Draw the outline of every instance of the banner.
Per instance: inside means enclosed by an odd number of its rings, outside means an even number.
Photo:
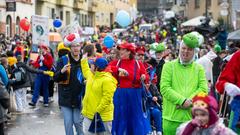
[[[49,46],[49,41],[48,36],[49,32],[48,27],[48,17],[46,16],[33,15],[32,18],[32,40],[33,44],[37,45],[42,44]]]
[[[81,35],[82,34],[82,30],[78,22],[79,21],[74,21],[74,22],[68,25],[61,29],[60,28],[60,33],[63,39],[64,39],[64,37],[71,33],[77,33]]]

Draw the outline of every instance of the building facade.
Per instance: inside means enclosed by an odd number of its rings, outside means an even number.
[[[225,24],[230,25],[232,25],[232,21],[233,15],[235,15],[236,25],[237,28],[240,28],[240,9],[238,13],[236,9],[239,9],[240,5],[239,1],[238,0],[188,0],[188,2],[186,5],[186,10],[185,8],[186,16],[189,19],[199,16],[205,16],[206,14],[206,7],[207,9],[208,16],[209,16],[215,20],[218,20],[223,19]],[[224,1],[225,1],[229,3],[228,14],[227,16],[222,16],[221,13],[221,3]],[[235,12],[235,13],[232,12],[236,11]],[[207,3],[205,2],[207,1]]]
[[[49,28],[54,30],[53,23],[52,23],[54,19],[58,18],[62,20],[62,26],[65,26],[77,19],[81,27],[93,27],[99,25],[111,26],[114,23],[116,14],[120,10],[126,10],[134,18],[136,18],[137,12],[137,0],[16,0],[16,12],[6,10],[8,6],[7,7],[6,0],[0,0],[0,33],[4,33],[8,36],[14,36],[14,34],[19,34],[24,33],[20,28],[19,24],[20,20],[26,17],[30,20],[32,15],[40,15],[49,17]]]
[[[15,34],[19,34],[23,32],[20,28],[19,24],[21,19],[26,18],[30,19],[33,14],[35,14],[35,1],[31,0],[16,0],[16,11],[7,11],[6,9],[8,8],[7,3],[5,0],[0,0],[0,33],[5,33],[7,37],[8,35],[9,37],[13,36]]]
[[[158,12],[160,5],[160,0],[138,0],[137,2],[137,6],[139,13],[141,13],[143,15],[158,15],[159,12]]]

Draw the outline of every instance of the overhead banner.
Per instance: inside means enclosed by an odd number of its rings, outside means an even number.
[[[49,40],[48,36],[49,32],[48,27],[48,17],[46,16],[33,15],[32,18],[32,40],[34,45],[38,45],[43,44],[49,46]]]
[[[79,21],[74,21],[74,22],[66,26],[60,30],[60,33],[62,37],[63,38],[69,34],[71,33],[75,33],[82,34],[82,31],[80,26],[78,22]]]

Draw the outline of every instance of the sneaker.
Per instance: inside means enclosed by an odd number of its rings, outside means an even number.
[[[49,103],[55,102],[54,101],[53,97],[49,97]]]
[[[40,103],[43,103],[44,101],[43,97],[40,97],[39,100]]]
[[[32,102],[30,102],[29,105],[33,107],[37,107],[35,106],[37,105]]]
[[[49,107],[49,104],[45,103],[47,104],[44,104],[44,107]]]

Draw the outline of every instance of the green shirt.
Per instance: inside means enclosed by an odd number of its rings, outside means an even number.
[[[208,90],[207,81],[205,76],[205,72],[202,66],[194,62],[188,65],[184,65],[180,64],[179,59],[172,61],[164,64],[162,72],[161,80],[160,85],[161,86],[160,91],[163,97],[163,119],[169,120],[170,121],[185,122],[191,119],[191,108],[187,109],[176,108],[182,105],[186,99],[191,99],[200,92],[205,92],[206,94]]]

